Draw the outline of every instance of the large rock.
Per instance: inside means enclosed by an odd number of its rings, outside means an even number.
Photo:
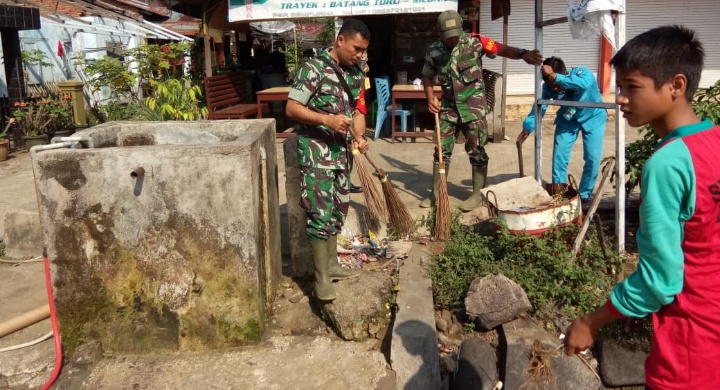
[[[612,340],[605,340],[601,339],[598,341],[600,368],[600,374],[604,383],[609,387],[632,386],[643,385],[645,382],[644,363],[648,354],[644,351],[625,348],[618,343]]]
[[[565,355],[561,346],[561,341],[554,335],[528,321],[519,320],[502,326],[505,343],[501,343],[499,355],[506,356],[504,369],[505,373],[504,389],[551,390],[596,390],[601,388],[601,384],[594,369],[589,368],[578,356],[569,357]],[[539,370],[531,367],[542,365],[547,370]]]
[[[497,360],[495,349],[485,340],[478,338],[470,338],[463,341],[460,347],[458,362],[452,385],[452,390],[492,390],[495,386],[498,380],[498,373]]]
[[[337,297],[334,301],[327,303],[320,302],[319,309],[323,318],[343,339],[358,341],[372,337],[389,322],[389,312],[386,306],[391,298],[393,284],[390,275],[383,272],[370,272],[362,271],[360,277],[333,283]]]
[[[476,278],[471,284],[465,300],[466,312],[470,315],[476,317],[480,326],[485,329],[490,329],[507,322],[532,309],[531,305],[524,290],[516,283],[503,275],[489,275],[482,278]]]

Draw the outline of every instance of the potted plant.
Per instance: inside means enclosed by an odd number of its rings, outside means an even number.
[[[49,106],[43,100],[37,99],[33,100],[17,102],[14,105],[14,109],[13,114],[16,124],[20,127],[24,134],[23,139],[27,148],[37,145],[48,144],[47,129],[52,120],[49,114]]]
[[[15,118],[10,118],[8,122],[4,129],[0,134],[0,161],[5,161],[8,157],[10,144],[7,138],[7,131],[11,125],[15,122]]]

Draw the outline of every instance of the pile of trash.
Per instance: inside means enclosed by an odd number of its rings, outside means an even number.
[[[354,235],[348,227],[344,227],[342,234],[338,235],[338,262],[343,266],[347,268],[362,268],[364,264],[378,261],[386,258],[388,253],[388,246],[389,240],[385,238],[380,239],[372,230],[368,231],[368,236],[364,237],[359,235]]]

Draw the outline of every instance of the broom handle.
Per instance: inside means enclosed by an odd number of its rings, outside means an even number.
[[[435,112],[434,118],[435,118],[436,140],[438,151],[438,158],[439,166],[442,166],[443,162],[443,154],[441,142],[440,127],[439,114]]]
[[[372,160],[367,153],[362,154],[365,156],[367,160],[373,168],[374,168],[376,172],[379,172],[380,170],[375,164]]]

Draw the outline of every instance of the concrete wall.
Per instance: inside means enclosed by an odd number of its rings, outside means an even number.
[[[260,338],[269,304],[281,274],[280,235],[274,119],[198,122],[129,122],[104,124],[75,134],[91,138],[95,148],[51,150],[33,153],[32,157],[45,243],[51,260],[56,303],[64,346],[70,349],[89,339],[99,339],[107,350],[142,353],[147,352],[202,349],[242,344]]]

